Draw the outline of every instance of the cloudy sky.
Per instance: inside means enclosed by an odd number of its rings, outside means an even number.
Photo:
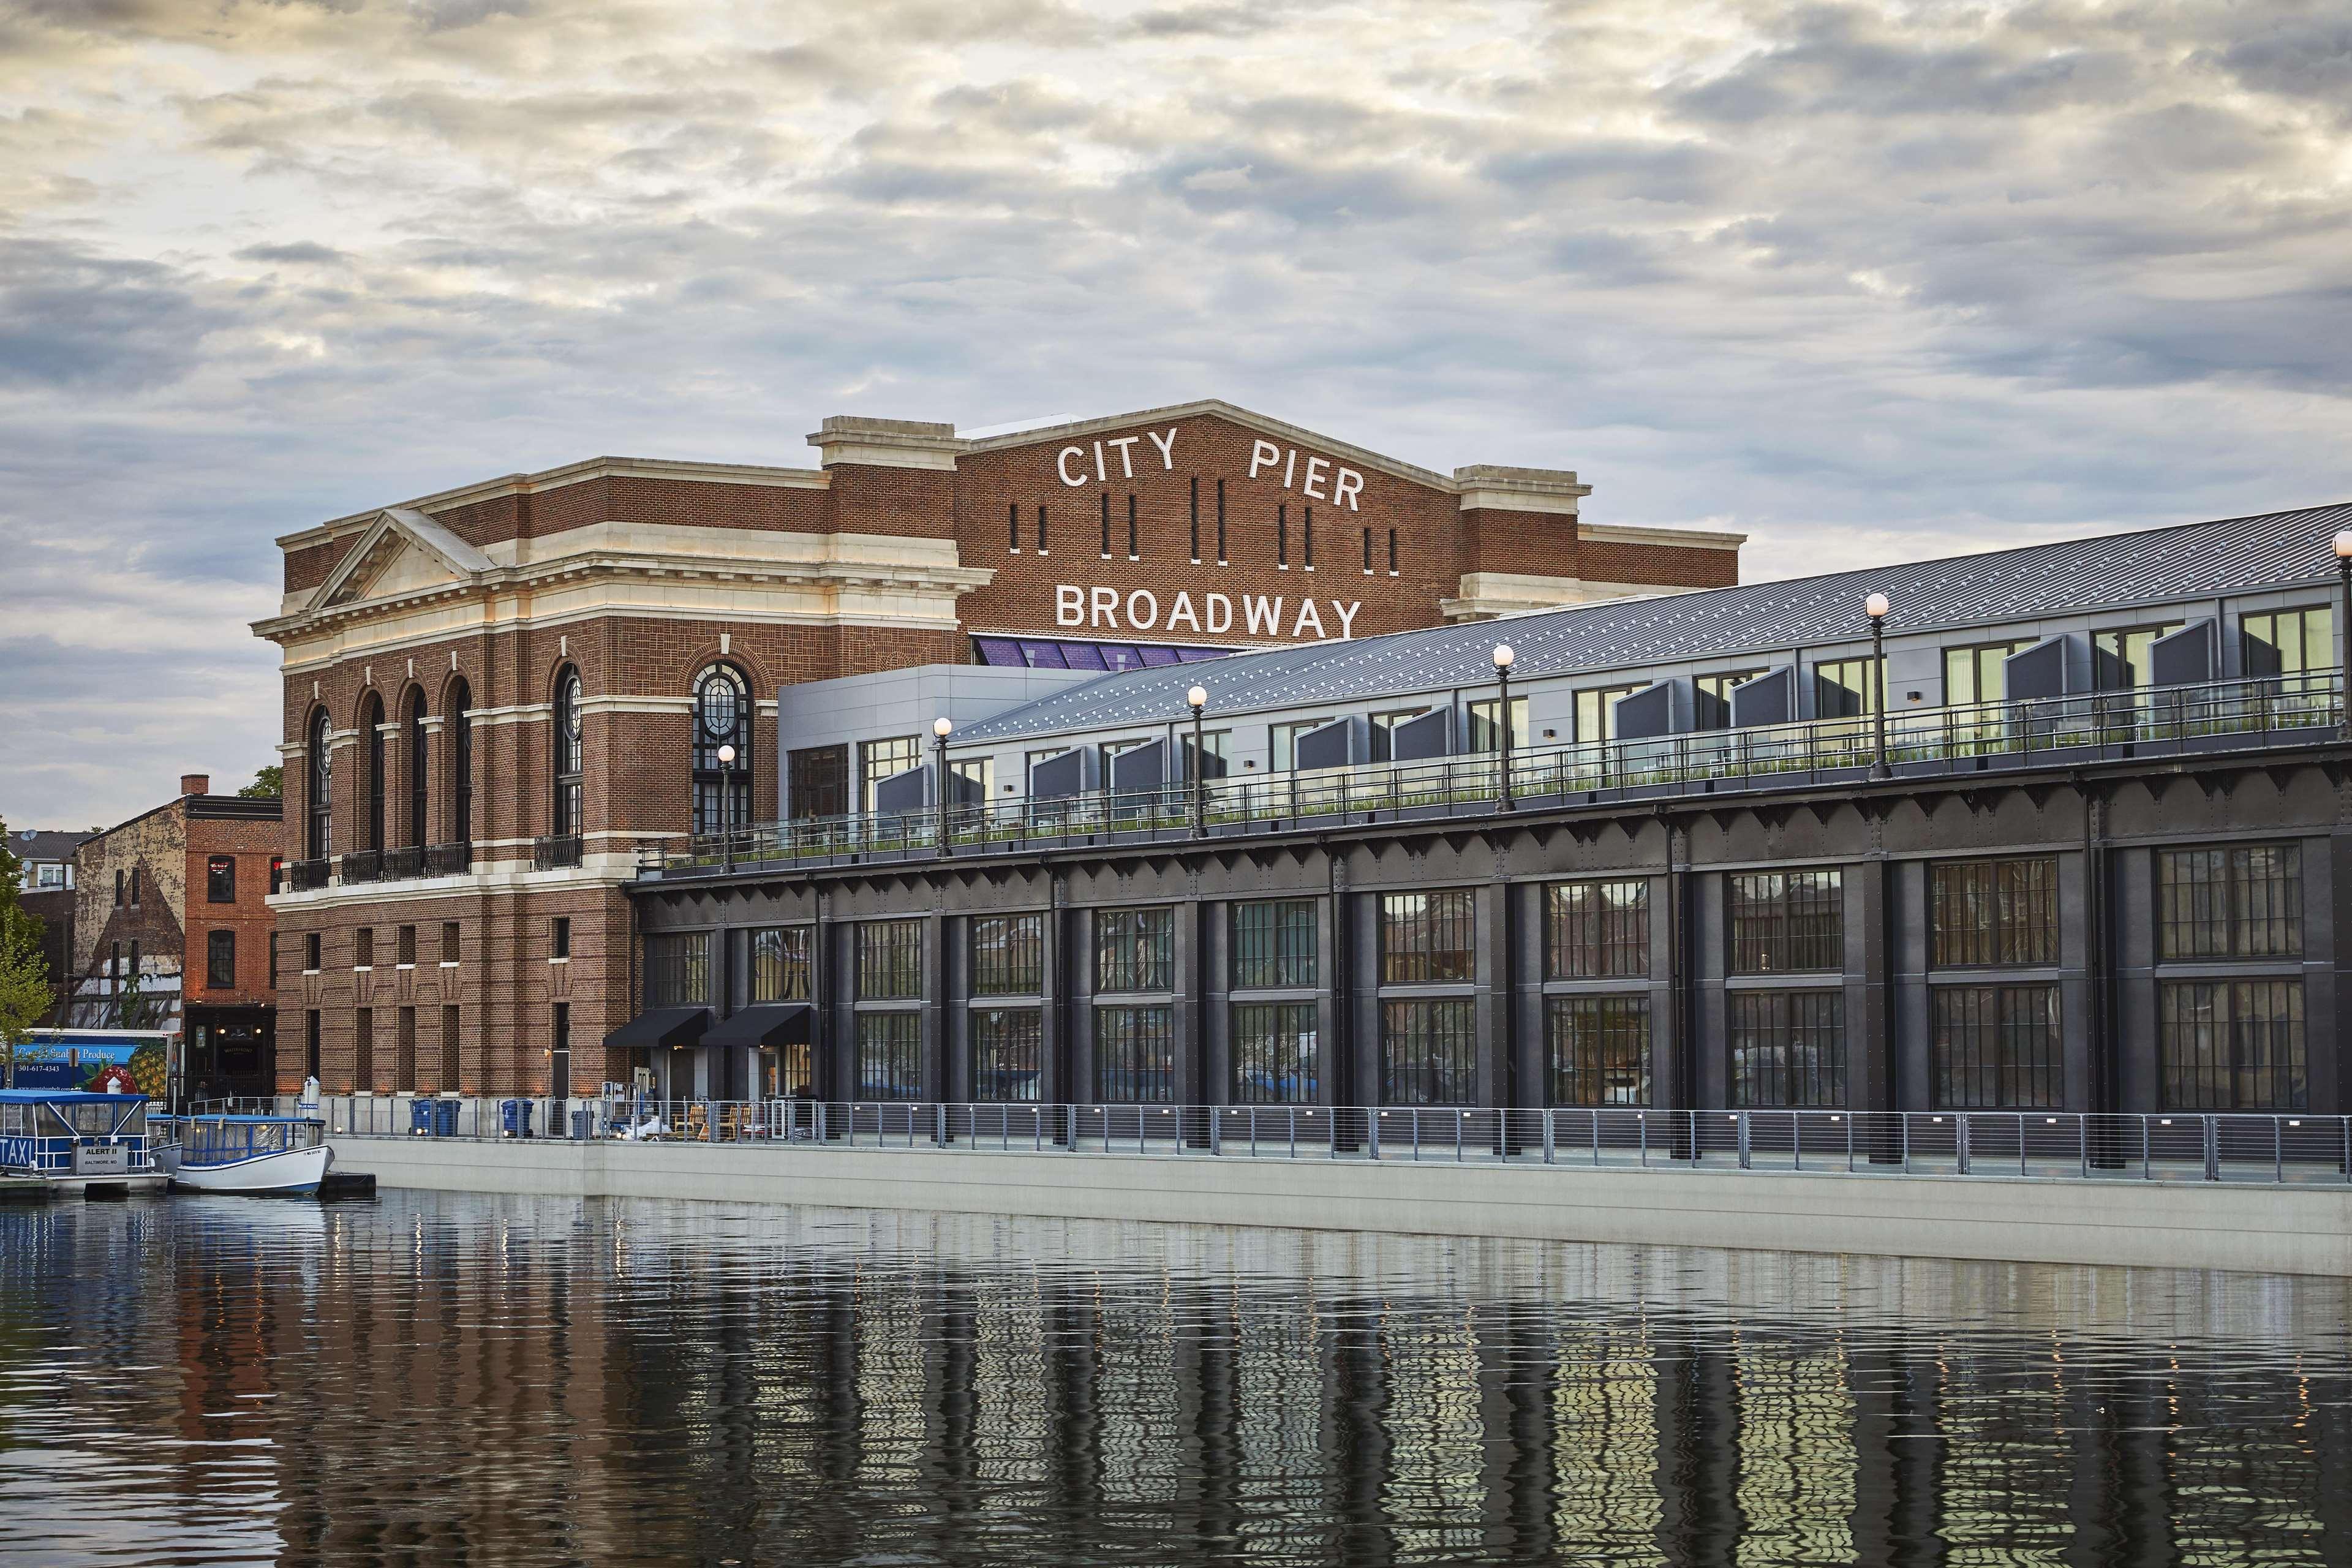
[[[0,815],[17,826],[109,822],[162,799],[184,768],[237,784],[274,755],[274,650],[246,629],[276,604],[275,534],[368,505],[599,453],[803,464],[819,417],[847,411],[982,425],[1217,395],[1442,469],[1475,460],[1578,468],[1596,520],[1744,528],[1751,577],[2352,498],[2352,13],[2336,4],[1820,5],[1260,0],[569,3],[565,0],[0,0]]]

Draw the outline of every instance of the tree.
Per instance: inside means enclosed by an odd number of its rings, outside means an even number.
[[[281,798],[283,792],[283,764],[270,764],[258,769],[253,782],[236,791],[239,796],[249,798]]]
[[[0,1075],[7,1087],[14,1087],[17,1065],[49,1060],[54,1048],[33,1047],[29,1032],[55,1001],[41,942],[45,922],[23,910],[17,899],[22,879],[21,860],[6,845],[5,823],[0,820]]]
[[[0,1068],[5,1068],[5,1087],[15,1088],[17,1067],[48,1062],[58,1054],[55,1047],[33,1044],[30,1032],[35,1024],[47,1012],[54,999],[36,920],[18,914],[14,920],[0,923]]]

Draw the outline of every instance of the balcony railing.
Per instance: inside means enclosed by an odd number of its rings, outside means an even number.
[[[341,858],[340,878],[344,884],[369,883],[383,879],[383,855],[381,850],[347,851]]]
[[[383,850],[381,876],[383,880],[410,879],[423,875],[425,852],[422,847],[409,846]]]
[[[277,891],[287,892],[315,890],[326,888],[330,882],[333,862],[326,858],[289,862],[280,868],[280,879]]]
[[[578,868],[583,864],[584,847],[583,837],[580,834],[536,838],[533,848],[533,868],[540,871]]]
[[[1218,779],[1139,791],[1100,792],[786,822],[693,837],[683,852],[650,847],[640,854],[641,877],[710,874],[738,869],[999,852],[1047,844],[1153,842],[1441,816],[1486,816],[1505,809],[1501,757],[1489,754]],[[1885,760],[1894,777],[1907,778],[2318,743],[2335,739],[2344,720],[2341,674],[2333,672],[1889,712],[1885,718]],[[1508,798],[1520,808],[1865,783],[1877,761],[1876,720],[1864,716],[1525,750],[1511,757]]]
[[[424,852],[424,874],[433,876],[463,874],[470,870],[472,864],[472,846],[470,842],[461,841],[428,847]]]

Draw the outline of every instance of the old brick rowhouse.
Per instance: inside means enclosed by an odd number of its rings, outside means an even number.
[[[815,469],[602,458],[372,509],[284,536],[284,603],[256,632],[282,647],[288,868],[278,892],[278,1082],[289,1090],[312,1072],[331,1092],[568,1093],[626,1071],[601,1042],[635,1012],[629,881],[640,849],[781,816],[776,692],[786,685],[913,667],[1049,658],[1092,668],[1196,650],[1356,637],[1545,605],[1736,582],[1738,536],[1588,523],[1578,513],[1589,489],[1569,471],[1474,465],[1438,474],[1214,401],[994,435],[960,437],[950,425],[855,417],[824,419]],[[794,784],[794,812],[855,809],[855,796]]]

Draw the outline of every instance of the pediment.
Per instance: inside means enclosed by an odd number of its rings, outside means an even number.
[[[310,607],[326,609],[460,584],[493,565],[486,555],[422,513],[404,509],[386,509],[355,543],[320,588]]]

